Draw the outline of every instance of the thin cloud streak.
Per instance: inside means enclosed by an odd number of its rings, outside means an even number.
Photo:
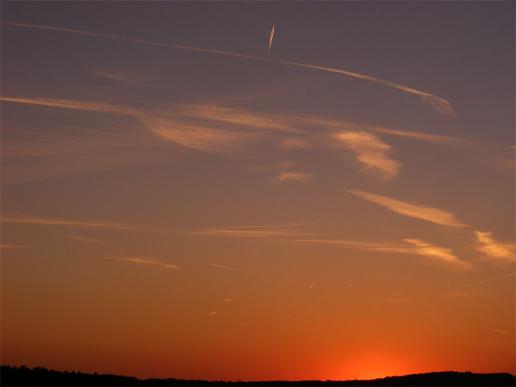
[[[282,172],[276,176],[276,180],[283,182],[293,181],[296,182],[307,182],[313,179],[314,175],[313,174],[298,172]]]
[[[414,139],[427,142],[450,146],[465,146],[472,145],[471,141],[466,139],[455,137],[446,136],[427,133],[422,132],[410,131],[395,129],[377,126],[368,126],[363,129],[394,136]]]
[[[141,39],[129,38],[108,34],[98,33],[75,29],[14,22],[2,21],[2,24],[13,26],[20,27],[51,31],[71,33],[86,36],[150,45],[161,47],[199,52],[251,60],[281,64],[291,66],[300,67],[330,73],[337,74],[378,84],[408,94],[417,96],[421,98],[423,102],[430,104],[438,113],[453,117],[455,114],[451,105],[446,99],[427,92],[389,81],[363,74],[341,69],[329,67],[282,60],[276,60],[269,58],[243,54],[228,51],[204,48],[192,46],[155,42]]]
[[[223,265],[212,263],[210,263],[209,266],[220,269],[230,271],[242,273],[244,274],[248,274],[248,272],[244,270],[231,267]]]
[[[486,327],[486,329],[492,332],[503,335],[509,335],[509,332],[508,332],[504,330],[488,327]]]
[[[111,244],[111,242],[94,238],[81,236],[77,235],[69,235],[68,237],[71,239],[81,242],[89,244],[100,245]]]
[[[170,112],[148,112],[102,102],[88,102],[47,98],[33,98],[0,96],[0,101],[41,106],[64,109],[71,109],[105,113],[120,114],[132,117],[142,124],[148,131],[163,140],[191,149],[218,152],[227,152],[233,150],[235,146],[258,136],[258,133],[246,133],[221,129],[212,125],[199,123],[195,124],[186,124],[170,114]],[[248,123],[262,128],[266,123],[262,121],[251,121],[251,115],[245,116]],[[221,121],[224,117],[216,116]],[[201,114],[197,119],[203,118]]]
[[[90,111],[109,113],[121,114],[133,116],[137,116],[141,113],[137,110],[121,106],[114,105],[103,102],[85,102],[81,101],[46,98],[30,98],[11,96],[0,96],[0,101],[41,106],[57,108]]]
[[[507,243],[503,243],[496,240],[492,237],[492,232],[475,231],[475,235],[477,240],[477,245],[476,247],[477,251],[481,252],[488,257],[497,260],[511,262],[516,262],[516,246]]]
[[[369,169],[378,173],[385,179],[391,179],[397,176],[401,168],[401,164],[397,161],[390,158],[391,147],[379,139],[376,135],[367,132],[349,131],[336,133],[334,137],[346,147],[355,153],[358,161],[363,164]]]
[[[452,227],[467,227],[469,226],[459,221],[455,216],[455,215],[445,210],[415,204],[379,195],[357,190],[348,190],[348,192],[358,197],[376,204],[396,213],[409,217],[426,221],[432,223]]]
[[[239,127],[244,126],[256,129],[275,130],[293,133],[298,133],[302,131],[294,128],[286,122],[268,115],[254,112],[248,110],[204,104],[198,104],[196,105],[181,105],[175,108],[173,112],[174,114],[191,118],[212,120],[218,122],[228,124],[238,125]]]
[[[336,245],[354,249],[372,252],[392,253],[423,256],[433,260],[463,269],[472,269],[472,263],[462,260],[453,253],[451,249],[434,245],[422,240],[413,238],[406,238],[401,241],[405,243],[383,243],[347,240],[309,239],[296,240],[296,242],[317,244],[324,245]]]
[[[108,257],[104,259],[133,263],[136,264],[150,265],[155,266],[166,269],[179,269],[180,266],[173,264],[166,263],[158,260],[148,258],[138,257]]]
[[[268,50],[268,54],[270,54],[274,37],[275,35],[275,24],[273,24],[269,35]]]
[[[196,150],[216,152],[227,152],[233,150],[238,145],[255,137],[255,135],[235,132],[206,126],[192,125],[181,123],[169,118],[154,117],[149,115],[140,117],[140,122],[152,133],[164,140],[184,147]]]
[[[425,256],[436,259],[444,263],[455,265],[460,267],[464,269],[471,269],[472,267],[471,262],[464,261],[457,257],[452,251],[452,250],[444,247],[436,246],[424,241],[419,239],[406,238],[402,240],[414,246],[416,253],[420,255]]]
[[[110,80],[130,85],[140,87],[145,85],[143,83],[136,80],[130,78],[121,74],[108,72],[106,71],[94,71],[93,74],[99,77]]]
[[[236,227],[227,228],[211,229],[202,230],[194,232],[194,234],[209,236],[241,237],[248,238],[259,238],[292,237],[297,237],[301,236],[314,235],[313,233],[298,230],[298,227],[306,225],[302,223],[300,224],[270,225],[260,225]]]
[[[13,215],[0,215],[0,222],[9,223],[33,225],[59,226],[63,226],[85,228],[97,228],[127,231],[165,231],[152,228],[135,226],[125,223],[106,221],[99,221],[81,220],[57,218],[31,216]]]

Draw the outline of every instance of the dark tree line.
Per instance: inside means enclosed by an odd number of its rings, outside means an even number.
[[[513,375],[506,373],[478,374],[467,372],[440,372],[417,374],[395,377],[389,377],[371,380],[331,381],[277,381],[255,382],[233,382],[171,379],[140,379],[133,377],[95,373],[91,374],[73,371],[56,371],[41,367],[30,368],[26,367],[0,366],[0,386],[139,386],[249,386],[315,386],[319,385],[330,386],[441,386],[455,387],[464,386],[516,386],[516,379]]]

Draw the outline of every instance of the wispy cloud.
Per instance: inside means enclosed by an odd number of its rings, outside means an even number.
[[[434,108],[437,113],[448,116],[454,117],[455,113],[449,101],[443,98],[433,94],[396,83],[367,75],[341,69],[323,66],[307,64],[297,62],[283,61],[277,61],[280,63],[318,70],[319,71],[338,74],[379,84],[399,91],[408,94],[419,96],[424,102],[429,104]]]
[[[454,254],[452,250],[444,247],[433,245],[423,240],[411,238],[406,238],[401,241],[405,243],[384,243],[363,241],[322,239],[305,239],[295,240],[298,242],[325,245],[335,245],[353,249],[375,252],[403,254],[423,256],[458,268],[467,269],[472,269],[472,263],[462,260]]]
[[[155,228],[134,226],[126,223],[106,221],[94,220],[85,220],[69,219],[18,215],[0,215],[0,221],[6,223],[26,224],[31,225],[62,226],[85,228],[99,228],[116,230],[139,231],[161,231]]]
[[[291,181],[298,182],[307,182],[311,180],[314,176],[313,174],[298,172],[281,172],[276,176],[276,180],[283,182]]]
[[[486,327],[486,329],[492,332],[503,335],[509,335],[509,332],[508,332],[504,330],[488,327]]]
[[[269,115],[239,108],[227,107],[205,104],[198,104],[194,105],[181,105],[172,110],[175,115],[192,118],[197,120],[201,119],[213,121],[220,123],[235,125],[239,128],[246,127],[253,129],[268,130],[275,130],[285,132],[298,133],[302,131],[295,128],[286,121],[277,117],[273,117]]]
[[[293,149],[307,149],[311,147],[311,145],[308,141],[298,138],[290,137],[292,138],[287,138],[281,141],[280,146],[284,148]]]
[[[208,265],[209,266],[220,269],[230,271],[242,273],[247,274],[248,272],[244,270],[228,266],[212,263]],[[229,302],[231,301],[227,301],[225,302]],[[232,300],[231,298],[230,300]]]
[[[323,72],[340,75],[378,84],[408,94],[417,96],[421,98],[423,102],[430,104],[438,113],[454,117],[454,112],[450,102],[443,98],[428,92],[409,87],[404,85],[363,74],[347,70],[323,66],[283,60],[276,60],[268,57],[264,57],[242,54],[234,52],[184,45],[155,42],[142,39],[129,38],[113,35],[68,28],[40,25],[34,24],[3,21],[2,24],[19,27],[76,34],[92,37],[120,41],[129,42],[167,48],[185,50],[250,60],[263,62],[267,62],[310,69]]]
[[[148,115],[140,117],[140,122],[151,132],[163,140],[188,148],[198,150],[216,152],[225,152],[234,150],[236,146],[256,136],[252,134],[226,130],[207,126],[185,124],[171,118],[165,118]]]
[[[106,113],[124,114],[125,115],[137,116],[141,113],[137,110],[122,106],[115,105],[103,102],[89,102],[65,99],[41,98],[18,97],[14,96],[0,96],[0,101],[22,104],[26,104],[49,107],[53,108],[68,109],[90,111]]]
[[[269,35],[268,48],[268,54],[270,54],[272,46],[272,44],[275,34],[275,24],[273,24]]]
[[[475,231],[475,235],[477,240],[477,244],[476,249],[484,254],[488,257],[497,260],[511,262],[516,262],[516,247],[512,244],[499,242],[492,237],[493,233],[491,232]]]
[[[93,74],[99,77],[118,82],[134,86],[140,87],[145,85],[141,82],[131,78],[119,73],[115,73],[106,71],[94,71]]]
[[[99,245],[110,244],[112,243],[108,241],[95,238],[81,236],[79,235],[69,235],[69,238],[77,241],[85,243]]]
[[[414,131],[410,131],[390,128],[378,126],[367,126],[365,129],[376,132],[393,136],[402,137],[433,143],[450,146],[465,146],[473,144],[471,141],[463,138],[446,136]]]
[[[335,138],[356,154],[357,160],[369,169],[378,173],[385,179],[390,179],[398,175],[401,165],[399,162],[390,158],[391,147],[373,134],[365,132],[352,131],[341,132],[336,134]]]
[[[307,232],[299,229],[309,224],[305,223],[294,223],[290,224],[266,225],[257,225],[222,228],[201,230],[194,232],[196,234],[210,236],[243,237],[257,238],[278,237],[295,237],[313,235],[313,233]]]
[[[187,148],[206,151],[223,152],[234,149],[236,145],[257,137],[261,133],[251,132],[244,132],[237,130],[228,130],[219,128],[226,121],[245,122],[257,129],[263,129],[269,122],[264,119],[260,119],[250,114],[242,113],[233,117],[231,109],[215,110],[211,122],[205,122],[205,118],[213,111],[209,108],[203,109],[202,105],[191,107],[192,115],[186,124],[181,118],[183,109],[176,111],[148,111],[96,101],[83,101],[46,98],[12,97],[1,96],[0,101],[41,106],[63,109],[71,109],[125,115],[133,118],[140,123],[151,133],[161,139]]]
[[[379,195],[357,190],[349,190],[348,192],[356,196],[381,206],[387,209],[402,215],[441,225],[453,227],[467,227],[467,225],[459,221],[454,214],[445,210],[424,206]]]
[[[471,263],[467,261],[462,260],[454,254],[452,250],[447,248],[433,245],[425,241],[418,239],[406,238],[402,240],[409,244],[413,245],[416,254],[436,259],[442,262],[460,267],[464,269],[471,269],[472,267]]]
[[[166,269],[176,269],[180,268],[180,266],[149,258],[143,257],[106,257],[105,259],[109,260],[113,260],[132,263],[137,264],[150,265],[155,266]]]

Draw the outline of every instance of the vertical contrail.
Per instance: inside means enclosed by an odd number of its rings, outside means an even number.
[[[275,24],[273,24],[270,32],[269,39],[268,50],[268,54],[270,54],[275,33]]]
[[[14,22],[2,21],[1,24],[35,29],[71,33],[86,36],[150,45],[161,47],[199,52],[233,57],[250,60],[273,63],[305,68],[324,72],[337,74],[378,84],[404,93],[418,96],[426,103],[430,104],[438,113],[452,117],[455,115],[450,102],[443,98],[427,92],[419,90],[403,85],[371,76],[342,69],[296,62],[280,60],[276,60],[271,58],[244,54],[228,51],[191,46],[156,42],[140,39],[122,37],[115,35],[106,34],[74,29],[48,26]],[[270,36],[268,49],[270,53],[275,28],[273,24]]]

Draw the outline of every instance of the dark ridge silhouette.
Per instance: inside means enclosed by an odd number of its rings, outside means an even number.
[[[320,385],[329,386],[443,386],[451,387],[460,386],[516,386],[516,378],[512,374],[504,373],[481,374],[468,372],[437,372],[388,377],[370,380],[326,381],[309,380],[303,381],[261,381],[246,382],[242,381],[234,382],[173,379],[140,379],[133,377],[105,374],[59,371],[51,370],[41,367],[30,368],[23,366],[19,367],[9,366],[0,366],[0,378],[1,386],[134,386],[283,386],[316,386]]]

